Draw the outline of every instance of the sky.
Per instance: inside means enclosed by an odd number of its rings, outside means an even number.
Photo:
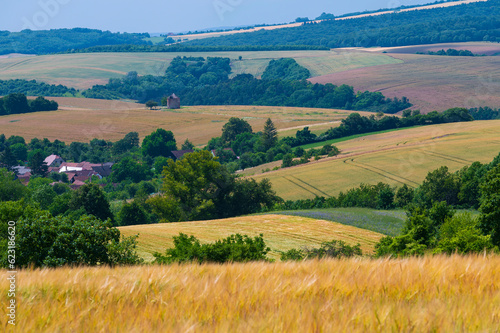
[[[24,29],[39,30],[80,27],[107,30],[114,32],[140,32],[159,33],[192,31],[210,28],[240,26],[259,24],[288,23],[299,17],[315,18],[323,12],[339,15],[354,12],[384,8],[393,8],[405,5],[425,4],[435,1],[403,0],[352,0],[348,1],[316,0],[174,0],[170,0],[3,0],[2,9],[0,13],[0,30],[19,31]]]

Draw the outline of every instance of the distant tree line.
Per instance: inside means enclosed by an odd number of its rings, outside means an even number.
[[[281,139],[292,147],[318,142],[345,137],[353,135],[392,129],[446,123],[472,121],[473,119],[468,110],[464,108],[452,108],[440,113],[441,112],[434,111],[424,115],[418,111],[404,110],[402,118],[380,114],[378,116],[372,115],[368,117],[359,115],[358,113],[353,113],[341,121],[341,125],[337,127],[331,128],[321,135],[317,136],[309,131],[308,128],[298,131],[295,138],[291,137]]]
[[[500,119],[500,109],[493,109],[489,107],[481,107],[477,108],[471,108],[469,111],[472,116],[475,120],[485,120]]]
[[[27,99],[26,95],[19,93],[12,93],[0,99],[0,115],[18,114],[25,113],[41,111],[53,111],[58,109],[58,103],[52,100],[53,101],[48,100],[41,96],[37,97],[36,99],[30,100]]]
[[[113,52],[223,52],[238,51],[242,52],[247,51],[276,51],[313,50],[329,50],[329,47],[318,45],[249,45],[223,46],[225,45],[215,46],[206,45],[202,46],[194,45],[187,45],[183,44],[157,45],[102,45],[85,48],[68,50],[62,53],[90,53]]]
[[[344,20],[327,20],[319,23],[307,22],[298,27],[235,34],[186,42],[186,45],[211,46],[228,46],[251,45],[267,46],[274,45],[310,45],[325,46],[330,48],[349,47],[366,47],[379,46],[388,47],[412,45],[476,41],[489,41],[496,42],[500,41],[500,0],[491,0],[486,2],[478,2],[465,5],[423,10],[419,10]]]
[[[447,49],[446,51],[443,49],[435,52],[433,51],[428,51],[427,54],[430,55],[449,56],[468,56],[472,57],[476,56],[480,56],[482,55],[475,54],[469,50],[465,50]],[[425,54],[422,52],[417,52],[417,54]]]
[[[24,94],[28,96],[44,96],[61,97],[63,96],[72,97],[76,96],[78,92],[76,89],[67,87],[62,85],[53,85],[42,82],[38,82],[35,80],[30,80],[30,81],[19,79],[13,80],[0,80],[0,95],[4,96],[13,93],[20,93]]]
[[[100,45],[120,45],[124,44],[141,45],[151,44],[143,39],[150,37],[148,33],[115,33],[93,29],[79,28],[72,29],[32,30],[27,29],[19,32],[0,31],[0,55],[13,53],[34,54],[38,55],[62,52],[77,49]]]

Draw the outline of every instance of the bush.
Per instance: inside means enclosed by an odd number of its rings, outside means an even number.
[[[455,252],[461,254],[474,253],[478,253],[485,251],[497,250],[492,243],[490,235],[483,236],[478,227],[478,219],[471,216],[470,212],[455,215],[451,218],[447,219],[445,223],[441,226],[439,233],[439,241],[434,252],[437,253],[445,253],[450,254]]]
[[[165,255],[158,253],[154,254],[156,263],[163,264],[190,262],[196,262],[200,263],[207,262],[221,263],[230,262],[239,262],[258,261],[262,260],[267,261],[266,255],[270,250],[265,244],[262,234],[252,239],[246,235],[235,234],[214,243],[201,245],[199,240],[193,236],[189,237],[181,232],[178,236],[174,236],[174,248],[167,249]]]
[[[280,257],[281,261],[292,260],[319,259],[327,257],[332,258],[351,257],[357,255],[362,255],[362,251],[359,244],[352,246],[347,244],[343,241],[337,240],[333,240],[329,242],[323,242],[319,248],[292,249],[286,252],[282,252]]]

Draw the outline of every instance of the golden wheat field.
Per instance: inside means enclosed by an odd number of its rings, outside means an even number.
[[[353,111],[330,109],[322,109],[287,107],[249,106],[190,106],[184,107],[179,110],[147,110],[144,105],[130,102],[111,101],[79,98],[49,98],[56,100],[60,106],[60,110],[56,111],[9,115],[0,117],[0,132],[7,136],[16,135],[22,136],[28,141],[35,137],[40,139],[45,138],[52,140],[58,139],[69,144],[74,141],[87,142],[95,138],[116,141],[123,138],[128,132],[134,131],[138,132],[141,139],[158,128],[162,128],[172,131],[179,145],[187,139],[197,145],[205,145],[211,138],[220,136],[223,125],[232,117],[237,117],[247,120],[256,133],[263,129],[266,120],[270,117],[282,135],[294,135],[297,130],[307,126],[314,126],[310,129],[326,131],[327,128],[337,126],[340,121],[350,115]],[[363,115],[373,114],[368,112],[357,112]]]
[[[428,256],[423,258],[370,260],[366,258],[278,263],[216,264],[156,266],[41,269],[20,271],[17,275],[17,323],[15,329],[7,324],[6,307],[2,305],[0,313],[0,326],[4,332],[284,332],[498,332],[500,328],[500,256]],[[0,288],[4,291],[8,288],[7,279],[1,279]],[[7,292],[2,292],[0,298],[1,304],[7,304]]]
[[[311,247],[319,247],[322,242],[334,240],[341,240],[351,245],[359,243],[364,254],[372,254],[376,243],[385,235],[379,233],[333,222],[302,217],[281,215],[260,215],[256,216],[248,216],[218,220],[142,225],[119,227],[121,233],[126,237],[139,234],[138,243],[138,253],[147,261],[151,261],[155,258],[151,255],[156,252],[164,253],[166,249],[173,246],[173,236],[177,236],[181,233],[193,235],[203,243],[213,242],[236,233],[244,234],[254,237],[262,233],[267,246],[271,247],[271,252],[267,255],[271,258],[279,260],[279,251],[286,251],[294,248]]]
[[[399,186],[406,184],[412,187],[418,186],[425,178],[428,172],[443,166],[448,166],[449,170],[454,172],[477,161],[488,163],[500,153],[500,120],[444,124],[420,127],[362,137],[336,144],[342,152],[339,156],[325,159],[298,166],[260,174],[257,173],[264,168],[272,168],[277,163],[246,170],[244,174],[251,175],[258,180],[268,177],[278,195],[286,199],[294,200],[321,196],[330,196],[357,186],[361,183],[374,184],[381,182]]]

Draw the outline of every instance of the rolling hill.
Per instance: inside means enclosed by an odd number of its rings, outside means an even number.
[[[197,57],[226,57],[232,59],[232,76],[244,73],[260,76],[271,60],[282,58],[294,58],[303,66],[309,69],[313,76],[320,76],[347,70],[371,66],[402,63],[402,61],[383,54],[371,54],[370,53],[339,51],[266,51],[244,52],[199,52],[177,53],[101,53],[44,55],[44,56],[0,58],[0,80],[16,79],[37,80],[52,84],[59,84],[80,89],[87,89],[96,84],[106,84],[110,78],[122,77],[129,71],[137,71],[139,75],[163,75],[173,58],[178,56]],[[238,60],[241,55],[242,60]]]
[[[411,48],[386,49],[386,52],[398,52],[385,54],[402,62],[398,64],[382,65],[348,70],[311,78],[310,81],[314,83],[343,83],[353,86],[356,91],[378,91],[388,97],[397,97],[406,96],[413,104],[412,109],[419,109],[424,113],[436,110],[440,111],[453,107],[463,107],[470,108],[484,106],[496,108],[500,107],[500,100],[498,80],[500,79],[500,57],[456,57],[404,54],[405,50],[414,50],[435,49],[418,46]],[[478,50],[486,48],[495,49],[500,53],[500,47],[486,43],[481,44],[473,43],[464,43],[460,44],[440,44],[439,49],[453,48]]]
[[[300,248],[305,246],[312,247],[319,246],[321,242],[335,240],[342,240],[351,245],[361,244],[362,253],[373,254],[374,246],[383,235],[379,233],[333,222],[302,217],[281,215],[259,215],[219,220],[157,224],[119,227],[121,233],[126,236],[139,234],[138,245],[138,253],[148,261],[154,260],[152,253],[157,252],[164,253],[165,249],[173,246],[173,237],[182,233],[195,236],[202,242],[212,242],[236,233],[245,234],[252,237],[257,236],[262,233],[267,246],[272,249],[268,256],[274,259],[279,259],[279,251],[286,251],[293,248]]]
[[[476,161],[489,162],[500,152],[500,134],[498,130],[500,119],[490,121],[475,121],[471,123],[458,123],[427,126],[362,137],[336,144],[342,151],[341,155],[298,166],[260,174],[257,173],[264,168],[272,168],[276,163],[245,170],[244,174],[250,175],[257,180],[268,178],[279,196],[291,200],[337,195],[341,191],[356,187],[361,183],[372,184],[383,182],[399,186],[406,184],[412,187],[418,186],[424,179],[428,172],[444,165],[448,166],[451,171],[455,171]]]
[[[232,117],[239,117],[248,121],[255,131],[261,131],[268,117],[272,119],[281,135],[294,135],[297,130],[310,125],[312,131],[323,132],[338,125],[341,119],[345,118],[353,112],[343,110],[282,107],[236,106],[196,106],[184,107],[179,110],[148,110],[141,104],[128,102],[88,99],[82,98],[52,98],[59,103],[60,109],[56,111],[9,115],[0,117],[0,132],[7,136],[16,135],[22,136],[28,141],[32,138],[47,138],[51,140],[57,139],[69,143],[74,141],[87,142],[95,138],[116,141],[122,138],[129,132],[133,131],[138,132],[141,139],[158,128],[164,128],[173,132],[179,145],[187,138],[196,145],[204,145],[213,137],[220,136],[223,125]],[[373,114],[366,112],[357,112],[363,115]]]

